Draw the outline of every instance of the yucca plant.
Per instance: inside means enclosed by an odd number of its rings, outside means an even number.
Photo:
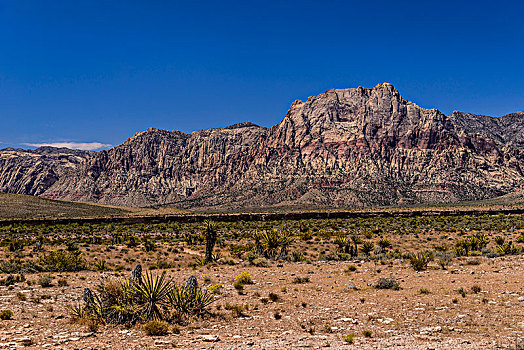
[[[85,317],[86,315],[86,313],[85,306],[79,303],[76,304],[69,307],[69,311],[72,317],[76,319],[80,319]]]
[[[180,316],[189,315],[191,311],[191,295],[188,289],[184,288],[185,287],[174,286],[171,290],[167,297],[170,304]]]
[[[93,295],[93,296],[90,301],[86,303],[84,308],[85,310],[85,314],[91,318],[99,321],[102,322],[104,321],[105,312],[102,300],[100,298],[98,295]]]
[[[290,232],[284,232],[273,229],[270,231],[255,232],[253,236],[255,237],[256,246],[260,245],[262,249],[262,253],[266,258],[270,259],[274,259],[279,256],[284,258],[287,254],[287,249],[291,244],[294,241]],[[280,255],[278,250],[280,247]]]
[[[106,260],[102,259],[97,261],[96,260],[95,266],[96,270],[101,271],[107,271]]]
[[[373,242],[369,241],[365,241],[362,246],[361,249],[361,250],[364,254],[368,256],[370,255],[374,248],[374,246]]]
[[[411,266],[412,266],[415,271],[421,271],[426,270],[429,263],[429,262],[433,260],[433,254],[429,252],[420,252],[415,254],[411,254],[409,258]]]
[[[151,273],[146,273],[141,284],[133,284],[141,301],[139,308],[142,314],[142,318],[148,321],[153,320],[163,320],[163,315],[162,308],[168,305],[168,296],[172,289],[172,282],[165,277],[165,270],[161,275],[154,278]]]
[[[197,289],[195,294],[193,298],[193,303],[191,312],[198,315],[203,314],[207,312],[206,308],[214,301],[214,297],[212,293],[208,292],[207,290],[203,290],[201,288]]]
[[[497,247],[497,253],[502,256],[507,255],[518,255],[521,249],[517,246],[513,245],[510,241],[510,243],[505,243]]]
[[[200,288],[196,289],[192,295],[188,288],[182,287],[174,286],[168,296],[169,303],[175,310],[178,314],[178,316],[187,316],[204,314],[207,310],[206,309],[214,300],[213,294]]]

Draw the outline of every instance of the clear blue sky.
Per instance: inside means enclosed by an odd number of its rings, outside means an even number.
[[[114,145],[151,126],[171,130],[191,131],[206,128],[223,126],[247,120],[266,126],[274,125],[282,119],[292,101],[321,93],[331,88],[370,87],[385,81],[394,84],[404,97],[424,107],[438,108],[447,114],[455,109],[480,114],[499,116],[524,109],[524,1],[259,1],[134,1],[88,0],[48,1],[0,0],[0,147],[56,142],[97,142]]]

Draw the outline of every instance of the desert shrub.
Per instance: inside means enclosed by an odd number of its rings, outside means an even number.
[[[373,286],[377,289],[386,289],[399,290],[400,288],[400,284],[396,279],[392,277],[387,277],[389,278],[380,278],[376,284]]]
[[[244,288],[244,284],[239,282],[240,281],[235,281],[233,285],[235,289],[240,293],[242,292]]]
[[[270,292],[268,296],[269,300],[272,300],[270,301],[275,302],[279,300],[280,299],[278,295],[278,294]]]
[[[75,251],[71,252],[59,250],[55,250],[50,252],[44,256],[39,259],[39,264],[43,266],[44,270],[51,272],[65,272],[80,271],[86,269],[86,264],[85,260],[81,257],[81,253],[79,251]]]
[[[12,318],[13,314],[14,313],[10,310],[2,310],[0,313],[0,319],[3,320],[10,320]]]
[[[235,282],[243,285],[248,284],[253,284],[252,277],[250,273],[248,272],[242,272],[241,274],[235,277]]]
[[[290,258],[289,256],[289,261],[294,262],[299,262],[306,261],[307,259],[303,252],[297,251],[293,251],[291,254]]]
[[[349,344],[353,344],[354,342],[354,334],[346,334],[348,335],[344,335],[342,338],[345,342]]]
[[[101,260],[97,260],[94,265],[95,269],[98,271],[106,271],[107,269],[107,265],[106,260],[102,259]]]
[[[21,273],[31,273],[40,272],[44,269],[34,261],[30,260],[23,261],[19,258],[12,258],[14,259],[5,260],[0,263],[0,273],[10,274]]]
[[[26,243],[24,240],[18,239],[13,239],[9,242],[8,247],[8,249],[10,252],[23,251],[24,247],[25,247]]]
[[[181,317],[195,315],[202,315],[207,313],[207,308],[214,300],[213,295],[210,291],[205,291],[200,288],[196,288],[193,293],[187,288],[174,286],[168,296],[168,299],[171,306],[176,311],[178,316]]]
[[[302,277],[296,276],[293,281],[292,283],[299,284],[305,283],[309,283],[310,281],[309,277],[308,276]]]
[[[371,338],[373,333],[371,330],[365,330],[363,331],[362,332],[363,336],[367,338]]]
[[[510,242],[511,243],[502,243],[504,244],[498,246],[497,249],[497,253],[502,256],[507,255],[516,255],[520,253],[521,249],[520,247],[514,245]]]
[[[347,271],[349,272],[353,272],[357,270],[357,267],[354,265],[350,265],[347,267]]]
[[[433,254],[428,252],[418,252],[420,253],[412,254],[409,256],[409,260],[412,268],[416,271],[421,271],[426,270],[429,263],[429,262],[433,260]]]
[[[96,320],[92,319],[88,319],[84,322],[88,331],[94,333],[98,331],[99,327],[99,322]]]
[[[251,249],[249,246],[240,244],[235,244],[233,243],[229,245],[229,251],[231,255],[231,256],[235,257],[240,258],[247,252]],[[258,255],[254,254],[253,255],[251,260],[254,260],[257,256]]]
[[[168,323],[164,321],[154,320],[148,322],[144,324],[142,328],[145,333],[149,336],[160,336],[167,335],[169,331],[169,323]]]
[[[392,245],[390,241],[386,238],[382,238],[377,242],[378,246],[382,248],[385,251],[390,248],[392,247]]]
[[[472,292],[476,294],[480,293],[481,291],[481,287],[477,285],[473,285],[471,288]]]
[[[222,284],[215,284],[217,285],[213,285],[208,288],[209,291],[214,294],[219,294],[221,291],[223,287]]]
[[[247,316],[244,314],[244,310],[248,310],[247,305],[237,304],[232,304],[226,303],[224,307],[226,310],[231,311],[234,317],[242,317]]]
[[[426,288],[420,288],[419,291],[420,294],[428,294],[430,293],[428,289]]]
[[[51,287],[52,285],[53,276],[47,274],[39,277],[38,282],[39,285],[44,288]]]
[[[57,282],[59,287],[63,287],[68,286],[68,283],[67,279],[63,278],[62,278],[57,281],[59,282]]]

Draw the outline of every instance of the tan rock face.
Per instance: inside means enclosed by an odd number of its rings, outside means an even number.
[[[219,208],[223,209],[274,206],[325,207],[385,205],[415,203],[451,202],[491,198],[514,192],[523,185],[524,112],[516,113],[498,119],[457,112],[447,117],[436,109],[424,109],[404,99],[391,84],[385,83],[370,89],[363,88],[330,90],[304,102],[295,100],[282,122],[268,129],[249,123],[243,123],[225,128],[198,131],[190,134],[152,129],[137,134],[120,146],[84,157],[80,162],[68,167],[75,171],[55,173],[54,165],[39,171],[24,172],[25,181],[13,181],[13,167],[1,164],[2,175],[0,179],[3,191],[35,194],[57,198],[136,206],[171,204],[185,208]],[[10,151],[2,150],[0,160]],[[20,186],[32,181],[31,186]]]
[[[72,150],[64,148],[42,147],[35,150],[26,150],[9,148],[0,150],[0,192],[5,192],[36,195],[41,195],[62,176],[77,169],[87,159],[95,154],[92,152]]]

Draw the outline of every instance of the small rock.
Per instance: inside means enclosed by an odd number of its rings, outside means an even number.
[[[219,336],[217,335],[202,335],[201,338],[203,341],[208,342],[216,342],[220,340]]]
[[[438,333],[442,332],[442,328],[439,326],[435,326],[433,327],[429,326],[427,327],[423,327],[419,330],[420,334],[425,334]]]

